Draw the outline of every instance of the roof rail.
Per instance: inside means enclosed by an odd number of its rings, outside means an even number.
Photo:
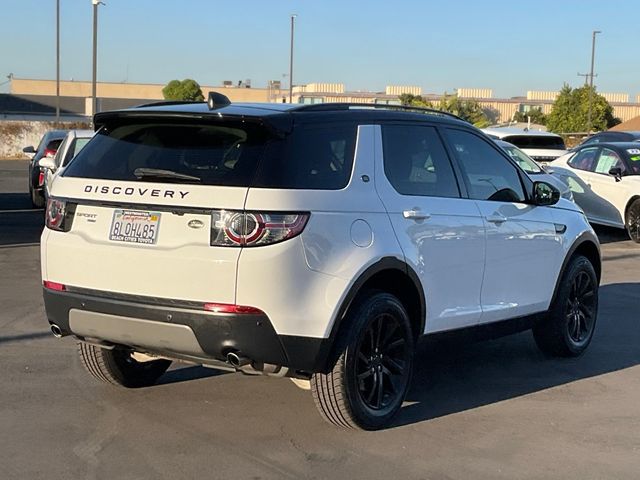
[[[153,102],[137,105],[132,108],[139,108],[157,106],[163,106],[176,105],[196,103],[202,103],[200,102],[189,101],[181,100],[164,100],[166,101],[161,101]]]
[[[361,108],[364,109],[377,109],[402,111],[431,114],[454,118],[463,121],[467,121],[452,113],[432,108],[410,106],[406,105],[373,104],[365,103],[353,103],[343,102],[339,103],[326,103],[303,105],[294,109],[296,111],[338,111]]]

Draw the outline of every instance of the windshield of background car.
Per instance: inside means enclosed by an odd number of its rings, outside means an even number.
[[[351,174],[356,136],[356,126],[335,124],[318,126],[297,126],[293,133],[282,139],[260,124],[243,121],[226,121],[219,123],[201,123],[197,121],[154,120],[147,123],[126,123],[103,127],[69,164],[63,175],[67,177],[93,178],[130,181],[186,182],[206,185],[306,189],[339,189],[346,186]],[[196,178],[160,178],[156,176],[140,177],[140,169],[162,170]]]
[[[511,158],[515,160],[520,167],[528,174],[538,174],[544,172],[540,166],[532,159],[526,155],[526,154],[516,147],[506,147],[506,146],[502,148],[508,153]]]
[[[526,148],[529,149],[548,149],[565,150],[566,148],[563,140],[561,137],[541,135],[515,135],[502,138],[502,140],[513,144],[522,149]]]

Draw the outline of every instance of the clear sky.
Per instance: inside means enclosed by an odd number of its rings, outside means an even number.
[[[325,82],[344,82],[348,90],[383,90],[386,84],[422,86],[424,93],[439,93],[461,87],[493,88],[495,96],[506,97],[525,94],[527,90],[558,90],[565,81],[576,87],[585,81],[576,74],[589,71],[592,29],[604,31],[597,39],[595,81],[600,92],[627,92],[634,98],[640,91],[640,0],[492,0],[476,1],[386,0],[106,0],[99,13],[99,77],[100,81],[164,83],[174,78],[192,77],[202,84],[219,84],[224,80],[251,79],[255,87],[265,86],[269,79],[281,79],[288,70],[290,13],[297,13],[294,83]],[[55,78],[55,0],[0,0],[0,84],[10,72],[21,78]],[[61,0],[61,79],[91,80],[92,0]]]

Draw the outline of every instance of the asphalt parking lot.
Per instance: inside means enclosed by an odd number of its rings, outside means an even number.
[[[0,161],[0,478],[11,479],[256,479],[305,478],[394,479],[639,478],[640,464],[640,245],[631,243],[621,231],[599,229],[605,260],[597,330],[591,347],[582,358],[562,361],[545,358],[536,348],[529,332],[480,344],[433,345],[420,351],[411,390],[393,428],[373,433],[340,431],[324,423],[316,412],[310,393],[298,389],[288,380],[218,373],[201,367],[181,365],[165,374],[158,386],[141,390],[121,390],[93,382],[79,364],[72,339],[55,340],[47,328],[41,297],[38,239],[42,226],[42,211],[32,210],[26,191],[27,161]]]

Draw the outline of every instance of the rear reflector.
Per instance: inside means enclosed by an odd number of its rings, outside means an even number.
[[[210,303],[205,303],[203,307],[204,310],[216,313],[243,314],[258,315],[262,315],[265,313],[255,307],[239,305],[232,304]]]
[[[44,183],[44,178],[45,176],[43,171],[39,172],[38,181],[38,186],[42,186]]]
[[[67,287],[63,284],[55,282],[45,280],[43,283],[44,288],[57,291],[65,291]]]

